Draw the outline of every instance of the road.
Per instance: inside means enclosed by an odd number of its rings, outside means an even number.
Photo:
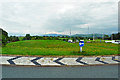
[[[104,66],[86,66],[82,67],[84,66],[74,67],[31,67],[15,66],[2,66],[2,77],[5,78],[118,78],[118,65],[108,65]]]

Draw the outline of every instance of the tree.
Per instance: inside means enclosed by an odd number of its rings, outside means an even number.
[[[1,42],[3,47],[4,46],[7,44],[8,40],[8,33],[4,30],[0,28],[0,41],[3,41]]]
[[[108,35],[104,35],[104,39],[106,40],[110,40],[110,37]]]
[[[8,39],[8,41],[13,42],[19,41],[19,38],[15,36],[10,36]]]
[[[26,36],[22,39],[25,40],[31,40],[31,38],[30,34],[26,34]]]
[[[36,40],[36,37],[32,37],[31,40]]]
[[[30,34],[26,34],[26,36],[25,36],[27,40],[31,40],[31,38]]]
[[[7,44],[7,40],[8,41],[6,36],[4,35],[2,35],[2,46],[5,46]]]
[[[112,34],[111,37],[111,39],[118,40],[120,40],[120,33],[115,33],[117,34]]]

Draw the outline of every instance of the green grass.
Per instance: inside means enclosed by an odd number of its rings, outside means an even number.
[[[19,55],[50,55],[55,56],[55,55],[59,56],[70,55],[82,55],[86,56],[99,55],[113,55],[118,54],[118,46],[117,44],[107,43],[85,43],[85,46],[83,47],[83,51],[84,52],[80,53],[79,48],[80,50],[79,43],[70,43],[58,40],[30,40],[28,41],[20,41],[7,44],[5,48],[4,46],[2,49],[2,54],[6,54]]]

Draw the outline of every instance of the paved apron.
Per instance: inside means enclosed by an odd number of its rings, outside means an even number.
[[[16,56],[17,57],[9,56],[1,56],[0,59],[1,63],[0,64],[5,65],[17,65],[32,66],[34,65],[39,66],[68,66],[66,65],[71,66],[79,65],[77,66],[82,65],[97,65],[101,64],[99,65],[103,64],[101,65],[108,64],[118,64],[120,61],[118,58],[120,57],[120,56],[103,57],[81,57],[69,58],[71,57],[67,58],[63,58],[51,57],[32,57]]]

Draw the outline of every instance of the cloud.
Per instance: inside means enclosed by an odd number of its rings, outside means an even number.
[[[45,34],[61,34],[63,33],[55,32],[48,32]]]
[[[88,28],[89,26],[93,26],[95,24],[88,24],[90,23],[87,24],[77,25],[74,27],[81,28]]]
[[[118,18],[117,20],[118,14],[118,8],[117,10],[118,1],[112,0],[92,0],[92,3],[91,0],[23,0],[12,0],[10,3],[9,0],[2,0],[2,4],[0,4],[0,10],[2,14],[0,17],[0,24],[2,27],[3,28],[9,32],[9,34],[23,34],[30,33],[34,35],[38,34],[43,34],[51,32],[66,34],[69,34],[70,27],[72,30],[72,34],[87,33],[87,26],[89,26],[91,34],[92,32],[103,33],[108,33],[117,32],[118,26]]]

